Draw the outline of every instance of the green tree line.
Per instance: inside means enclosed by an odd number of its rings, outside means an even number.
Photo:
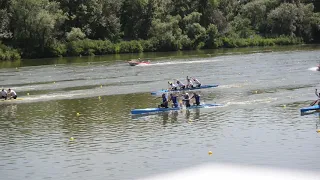
[[[0,60],[23,58],[32,58],[85,55],[98,55],[114,53],[120,53],[187,50],[209,48],[283,45],[316,42],[320,42],[320,24],[319,1],[309,0],[0,0]]]

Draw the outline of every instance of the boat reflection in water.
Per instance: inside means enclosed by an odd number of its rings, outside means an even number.
[[[301,116],[312,115],[314,115],[318,118],[316,124],[316,130],[319,134],[320,132],[320,111],[319,110],[315,110],[317,111],[307,112],[301,113]]]

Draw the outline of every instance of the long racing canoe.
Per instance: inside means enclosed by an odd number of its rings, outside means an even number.
[[[320,106],[319,105],[315,105],[313,106],[305,107],[300,109],[300,112],[303,113],[310,111],[319,110],[320,110]]]
[[[183,109],[180,107],[176,107],[178,108],[153,108],[139,109],[135,109],[131,110],[131,114],[140,114],[155,113],[169,111],[175,111]],[[186,107],[186,109],[190,109],[203,108],[208,108],[218,106],[223,106],[220,104],[202,104],[200,105],[191,105],[190,107]]]
[[[164,93],[176,92],[185,91],[189,91],[203,89],[210,88],[214,88],[220,86],[217,84],[213,84],[215,85],[203,85],[199,87],[190,88],[180,89],[174,90],[170,90],[166,89],[153,92],[151,92],[151,95],[156,95]]]

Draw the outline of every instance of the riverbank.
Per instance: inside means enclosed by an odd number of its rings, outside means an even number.
[[[295,45],[304,43],[302,38],[293,37],[285,36],[281,36],[277,38],[264,38],[259,36],[255,36],[250,38],[233,38],[229,37],[215,38],[209,38],[203,42],[193,42],[189,40],[183,40],[175,42],[161,42],[157,40],[153,39],[147,40],[143,40],[123,41],[119,43],[113,43],[107,40],[106,41],[100,40],[93,40],[89,39],[79,40],[63,43],[58,43],[54,44],[50,50],[48,50],[47,57],[61,57],[84,56],[104,55],[111,54],[137,53],[148,52],[160,52],[171,51],[188,50],[211,49],[227,48],[250,47],[268,46],[283,45]],[[17,60],[21,58],[21,57],[26,58],[19,54],[17,50],[11,49],[3,45],[0,48],[0,60]]]
[[[17,60],[21,59],[21,57],[18,51],[15,49],[10,48],[0,43],[0,61],[13,60]]]

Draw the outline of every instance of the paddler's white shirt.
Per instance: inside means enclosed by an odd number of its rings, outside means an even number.
[[[16,96],[17,95],[15,91],[13,90],[11,90],[10,93],[11,96]]]
[[[179,81],[180,82],[176,84],[180,87],[186,86],[184,84]]]
[[[202,84],[195,78],[193,78],[193,81],[197,84]]]
[[[170,85],[170,86],[174,88],[175,87],[177,87],[177,85],[173,83]]]
[[[7,96],[7,91],[5,90],[3,91],[1,91],[1,95],[3,96]]]
[[[177,87],[177,85],[173,83],[167,85],[169,85],[169,88],[173,88]]]

